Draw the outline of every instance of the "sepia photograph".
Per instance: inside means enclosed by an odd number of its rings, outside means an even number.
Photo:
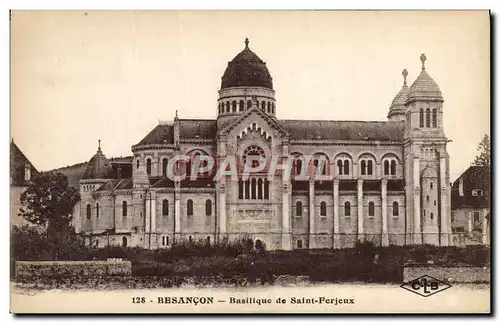
[[[290,10],[222,11],[44,11],[12,10],[10,16],[10,309],[13,314],[121,313],[342,314],[491,314],[491,261],[490,11],[294,11]]]

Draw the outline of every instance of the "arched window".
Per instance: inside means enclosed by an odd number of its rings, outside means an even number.
[[[338,175],[342,175],[343,173],[343,162],[342,160],[338,160],[337,163],[337,169],[338,167],[337,171]]]
[[[210,200],[206,200],[205,209],[206,216],[211,216],[212,214],[212,201]]]
[[[272,114],[275,114],[275,105],[276,104],[272,103]]]
[[[394,160],[392,160],[390,164],[390,171],[391,175],[396,175],[396,161]]]
[[[420,127],[423,128],[424,126],[424,110],[422,107],[419,112]]]
[[[436,128],[437,126],[437,110],[434,108],[432,111],[432,127]]]
[[[384,175],[390,175],[390,164],[388,160],[385,160],[384,163]]]
[[[236,112],[237,110],[237,104],[235,100],[233,100],[232,103],[232,112]]]
[[[426,111],[426,126],[428,129],[431,125],[430,124],[430,108],[427,108]]]
[[[360,164],[361,166],[360,165],[361,169],[361,175],[366,175],[366,161],[364,160],[362,160]]]
[[[264,199],[269,199],[269,181],[266,179],[264,179]]]
[[[162,202],[162,215],[164,216],[168,216],[169,214],[169,201],[166,199],[165,198]]]
[[[326,175],[327,173],[328,158],[324,155],[316,155],[313,163],[315,168],[315,173],[318,174]]]
[[[167,239],[165,239],[166,241],[166,246],[169,246],[169,237],[168,236],[164,237]]]
[[[430,182],[430,188],[432,191],[433,187],[433,182]]]
[[[193,241],[191,234],[188,238],[189,243],[192,243]]]
[[[257,179],[253,178],[251,180],[251,199],[256,199],[257,195],[256,196],[257,185],[256,180]]]
[[[434,215],[431,211],[430,215],[431,221],[433,219]]]
[[[167,158],[163,158],[162,161],[162,174],[163,176],[167,176],[167,170],[168,160]]]
[[[99,203],[96,203],[96,218],[99,218],[100,212],[100,207]]]
[[[296,157],[294,160],[294,173],[295,175],[299,175],[301,173],[302,167],[302,161],[301,157]]]
[[[250,199],[250,179],[246,179],[248,180],[244,181],[244,187],[245,191],[244,198],[246,199]]]
[[[267,112],[270,113],[271,113],[271,104],[269,101],[267,104]]]
[[[136,161],[136,168],[139,168],[140,162],[138,158]]]
[[[151,159],[148,158],[146,162],[146,170],[148,175],[151,175]]]
[[[128,202],[124,201],[122,203],[122,216],[125,216],[123,217],[127,216],[127,203]]]
[[[190,177],[191,176],[192,164],[192,160],[191,158],[193,157],[190,157],[189,160],[185,161],[185,167],[186,177]]]
[[[297,242],[297,249],[302,249],[303,247],[303,241],[300,239],[298,239]]]
[[[345,175],[349,175],[349,162],[348,160],[344,160],[343,174]]]
[[[242,111],[244,111],[244,102],[245,101],[241,100],[239,102],[239,109],[240,113]]]
[[[349,215],[350,217],[351,213],[350,202],[348,201],[347,200],[344,204],[344,216],[348,217]]]
[[[393,202],[393,216],[395,217],[399,216],[399,207],[398,202],[394,201],[396,202]]]
[[[226,103],[226,113],[229,113],[230,111],[230,103],[228,100]]]
[[[211,237],[209,236],[207,236],[206,239],[206,244],[209,245],[210,245],[211,241]]]
[[[262,101],[261,104],[261,110],[265,112],[265,105],[266,107],[265,102],[266,101]]]
[[[263,197],[263,181],[260,177],[257,181],[257,197],[258,199],[262,199]]]
[[[251,100],[248,100],[247,103],[247,110],[251,108],[252,104]]]
[[[244,184],[243,180],[240,179],[238,182],[238,197],[239,199],[243,199],[244,197]]]
[[[326,202],[322,201],[320,204],[320,216],[324,216],[322,217],[326,216],[327,211],[326,208]]]
[[[296,203],[296,216],[298,217],[302,217],[302,202],[298,201]]]
[[[368,160],[367,163],[367,175],[373,175],[373,162],[372,160]]]
[[[373,202],[369,202],[368,207],[368,216],[373,217],[375,213],[375,207]]]
[[[86,213],[87,219],[90,219],[91,217],[91,205],[89,204],[87,204],[86,209]]]
[[[193,214],[193,202],[190,198],[187,202],[187,216],[192,216]]]
[[[127,238],[126,237],[122,237],[122,247],[127,247],[128,242],[127,244]]]
[[[165,246],[166,244],[166,236],[162,236],[162,246]]]

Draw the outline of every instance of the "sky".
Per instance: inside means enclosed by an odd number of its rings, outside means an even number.
[[[216,118],[218,89],[227,63],[244,48],[244,37],[250,38],[250,48],[266,62],[272,76],[277,100],[276,112],[279,119],[358,120],[386,120],[391,101],[401,88],[403,81],[401,71],[406,67],[410,86],[421,69],[420,53],[427,54],[426,70],[439,85],[444,97],[444,130],[449,140],[450,170],[451,180],[455,179],[472,163],[482,136],[490,133],[490,50],[489,17],[486,11],[440,11],[396,12],[359,11],[355,12],[300,11],[86,11],[14,11],[11,20],[11,137],[38,170],[48,170],[87,161],[96,152],[98,139],[102,140],[102,148],[107,157],[131,156],[131,146],[137,143],[162,120],[172,120],[177,109],[180,118]]]

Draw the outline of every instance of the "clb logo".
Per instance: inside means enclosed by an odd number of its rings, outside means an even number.
[[[410,281],[402,284],[400,287],[419,295],[423,297],[427,297],[447,289],[451,287],[451,285],[428,275],[425,275]]]

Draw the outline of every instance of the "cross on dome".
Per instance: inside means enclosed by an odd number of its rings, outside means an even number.
[[[249,43],[249,39],[247,38],[245,38],[245,48],[248,48]]]
[[[422,63],[422,70],[425,70],[425,63],[426,59],[427,59],[425,54],[421,54],[420,59]]]

